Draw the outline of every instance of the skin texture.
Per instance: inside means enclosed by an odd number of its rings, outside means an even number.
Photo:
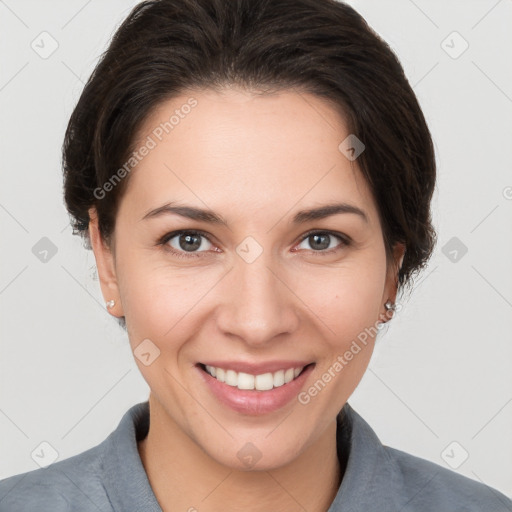
[[[231,87],[222,91],[189,91],[158,106],[145,121],[138,138],[142,141],[192,96],[198,104],[135,166],[118,212],[112,247],[102,242],[93,208],[89,229],[104,299],[117,301],[110,314],[125,317],[132,351],[147,338],[161,351],[149,367],[134,358],[150,389],[150,428],[147,438],[139,443],[139,452],[155,494],[164,510],[295,510],[326,511],[334,498],[342,478],[336,453],[336,415],[359,383],[369,363],[375,340],[369,337],[366,346],[305,406],[295,399],[277,411],[257,416],[238,413],[219,402],[198,376],[197,362],[211,360],[267,361],[284,359],[316,362],[303,390],[314,384],[348,348],[361,332],[387,319],[383,303],[395,300],[397,267],[404,248],[397,245],[393,261],[387,261],[376,204],[356,164],[347,159],[337,147],[349,134],[341,116],[321,98],[289,90],[266,96]],[[228,227],[171,215],[142,220],[147,212],[171,201],[214,211],[227,221]],[[179,258],[157,242],[166,234],[179,229],[202,230],[209,235],[194,252],[198,257]],[[296,211],[342,201],[363,209],[368,221],[353,213],[344,213],[294,226],[291,221]],[[315,241],[303,235],[311,230],[340,232],[353,240],[347,247],[333,235],[327,249],[315,250]],[[235,249],[250,235],[264,251],[251,264],[241,258]],[[262,453],[258,462],[249,471],[236,454],[249,441]],[[186,255],[176,236],[165,245]]]

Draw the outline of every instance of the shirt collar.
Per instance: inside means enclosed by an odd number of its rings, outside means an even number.
[[[390,459],[378,437],[365,421],[347,402],[337,416],[337,451],[343,473],[342,482],[333,502],[327,512],[355,512],[361,510],[368,512],[380,512],[383,503],[392,508],[402,506],[397,501],[397,496],[392,493],[389,482],[393,468]],[[142,510],[149,512],[162,512],[150,485],[138,451],[137,442],[147,435],[149,427],[149,401],[133,405],[122,418],[117,429],[113,431],[105,441],[106,445],[103,460],[104,475],[103,481],[110,501],[115,511]]]
[[[113,509],[117,512],[122,512],[128,510],[143,510],[147,512],[162,512],[151,487],[138,451],[137,442],[147,435],[149,428],[149,401],[133,405],[123,416],[116,430],[114,430],[106,440],[106,447],[103,460],[104,475],[103,482]]]
[[[346,469],[339,489],[332,503],[327,512],[354,512],[362,510],[366,512],[381,512],[385,503],[385,509],[394,510],[401,510],[400,496],[396,494],[394,486],[390,485],[392,481],[395,468],[391,459],[378,437],[368,424],[347,402],[337,416],[337,440],[338,458],[342,461],[340,451],[346,450]]]

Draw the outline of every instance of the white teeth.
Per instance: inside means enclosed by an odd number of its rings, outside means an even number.
[[[273,386],[276,387],[282,386],[285,382],[284,375],[285,377],[285,372],[284,370],[280,370],[276,372],[275,371],[273,378]]]
[[[215,377],[216,375],[216,368],[212,366],[206,365],[206,368],[211,375]]]
[[[292,368],[285,371],[284,378],[285,383],[287,383],[294,379],[294,369]]]
[[[226,370],[222,368],[206,365],[206,370],[212,377],[233,387],[237,387],[242,390],[256,390],[261,391],[270,390],[276,387],[279,387],[290,382],[300,374],[304,367],[292,368],[279,370],[273,373],[268,372],[264,374],[254,375],[242,372],[236,372],[232,370]]]
[[[215,378],[221,382],[225,382],[225,370],[221,368],[215,368],[215,374],[216,372]],[[213,374],[212,375],[213,377]]]
[[[239,374],[238,372],[238,388],[244,390],[250,390],[254,389],[255,381],[255,376],[250,374],[240,372]]]
[[[262,374],[255,376],[255,389],[258,390],[269,390],[273,388],[273,374],[271,373],[264,373],[266,374]]]
[[[225,383],[231,386],[236,387],[238,386],[238,373],[232,370],[227,370],[225,376]]]

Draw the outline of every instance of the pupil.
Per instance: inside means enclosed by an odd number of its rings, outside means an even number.
[[[317,249],[324,249],[328,248],[329,244],[329,235],[325,234],[321,235],[322,234],[315,234],[309,237],[315,241],[311,244],[312,248]],[[319,246],[317,244],[316,248],[315,246],[318,242]],[[323,238],[323,242],[322,244],[322,240]]]
[[[199,248],[201,244],[199,235],[184,234],[186,235],[181,235],[179,239],[180,247],[181,249],[186,250],[193,250]],[[189,246],[192,245],[192,247]],[[195,243],[194,241],[195,238]]]

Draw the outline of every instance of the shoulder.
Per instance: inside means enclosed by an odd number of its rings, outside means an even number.
[[[41,468],[7,478],[0,481],[0,511],[32,512],[44,510],[50,510],[54,512],[65,512],[76,510],[86,511],[90,510],[106,512],[111,510],[101,481],[102,467],[102,461],[105,441],[97,446],[64,460],[56,462],[45,468]]]
[[[442,466],[432,462],[391,447],[382,446],[389,462],[396,468],[393,472],[394,485],[407,489],[407,501],[404,511],[415,510],[432,510],[456,512],[478,512],[482,511],[497,512],[512,512],[512,500],[494,488],[457,473]]]
[[[497,490],[485,484],[462,475],[441,465],[383,444],[370,426],[347,402],[338,418],[338,446],[347,446],[348,457],[346,470],[341,485],[330,512],[364,510],[368,512],[398,511],[407,512],[512,512],[512,500]]]
[[[10,477],[0,481],[0,512],[37,512],[41,511],[62,512],[72,511],[89,512],[113,512],[113,510],[137,510],[158,511],[159,507],[148,481],[138,453],[137,440],[143,438],[147,433],[149,425],[149,406],[147,401],[132,406],[124,415],[116,428],[99,444],[79,454],[54,463],[49,466]]]

